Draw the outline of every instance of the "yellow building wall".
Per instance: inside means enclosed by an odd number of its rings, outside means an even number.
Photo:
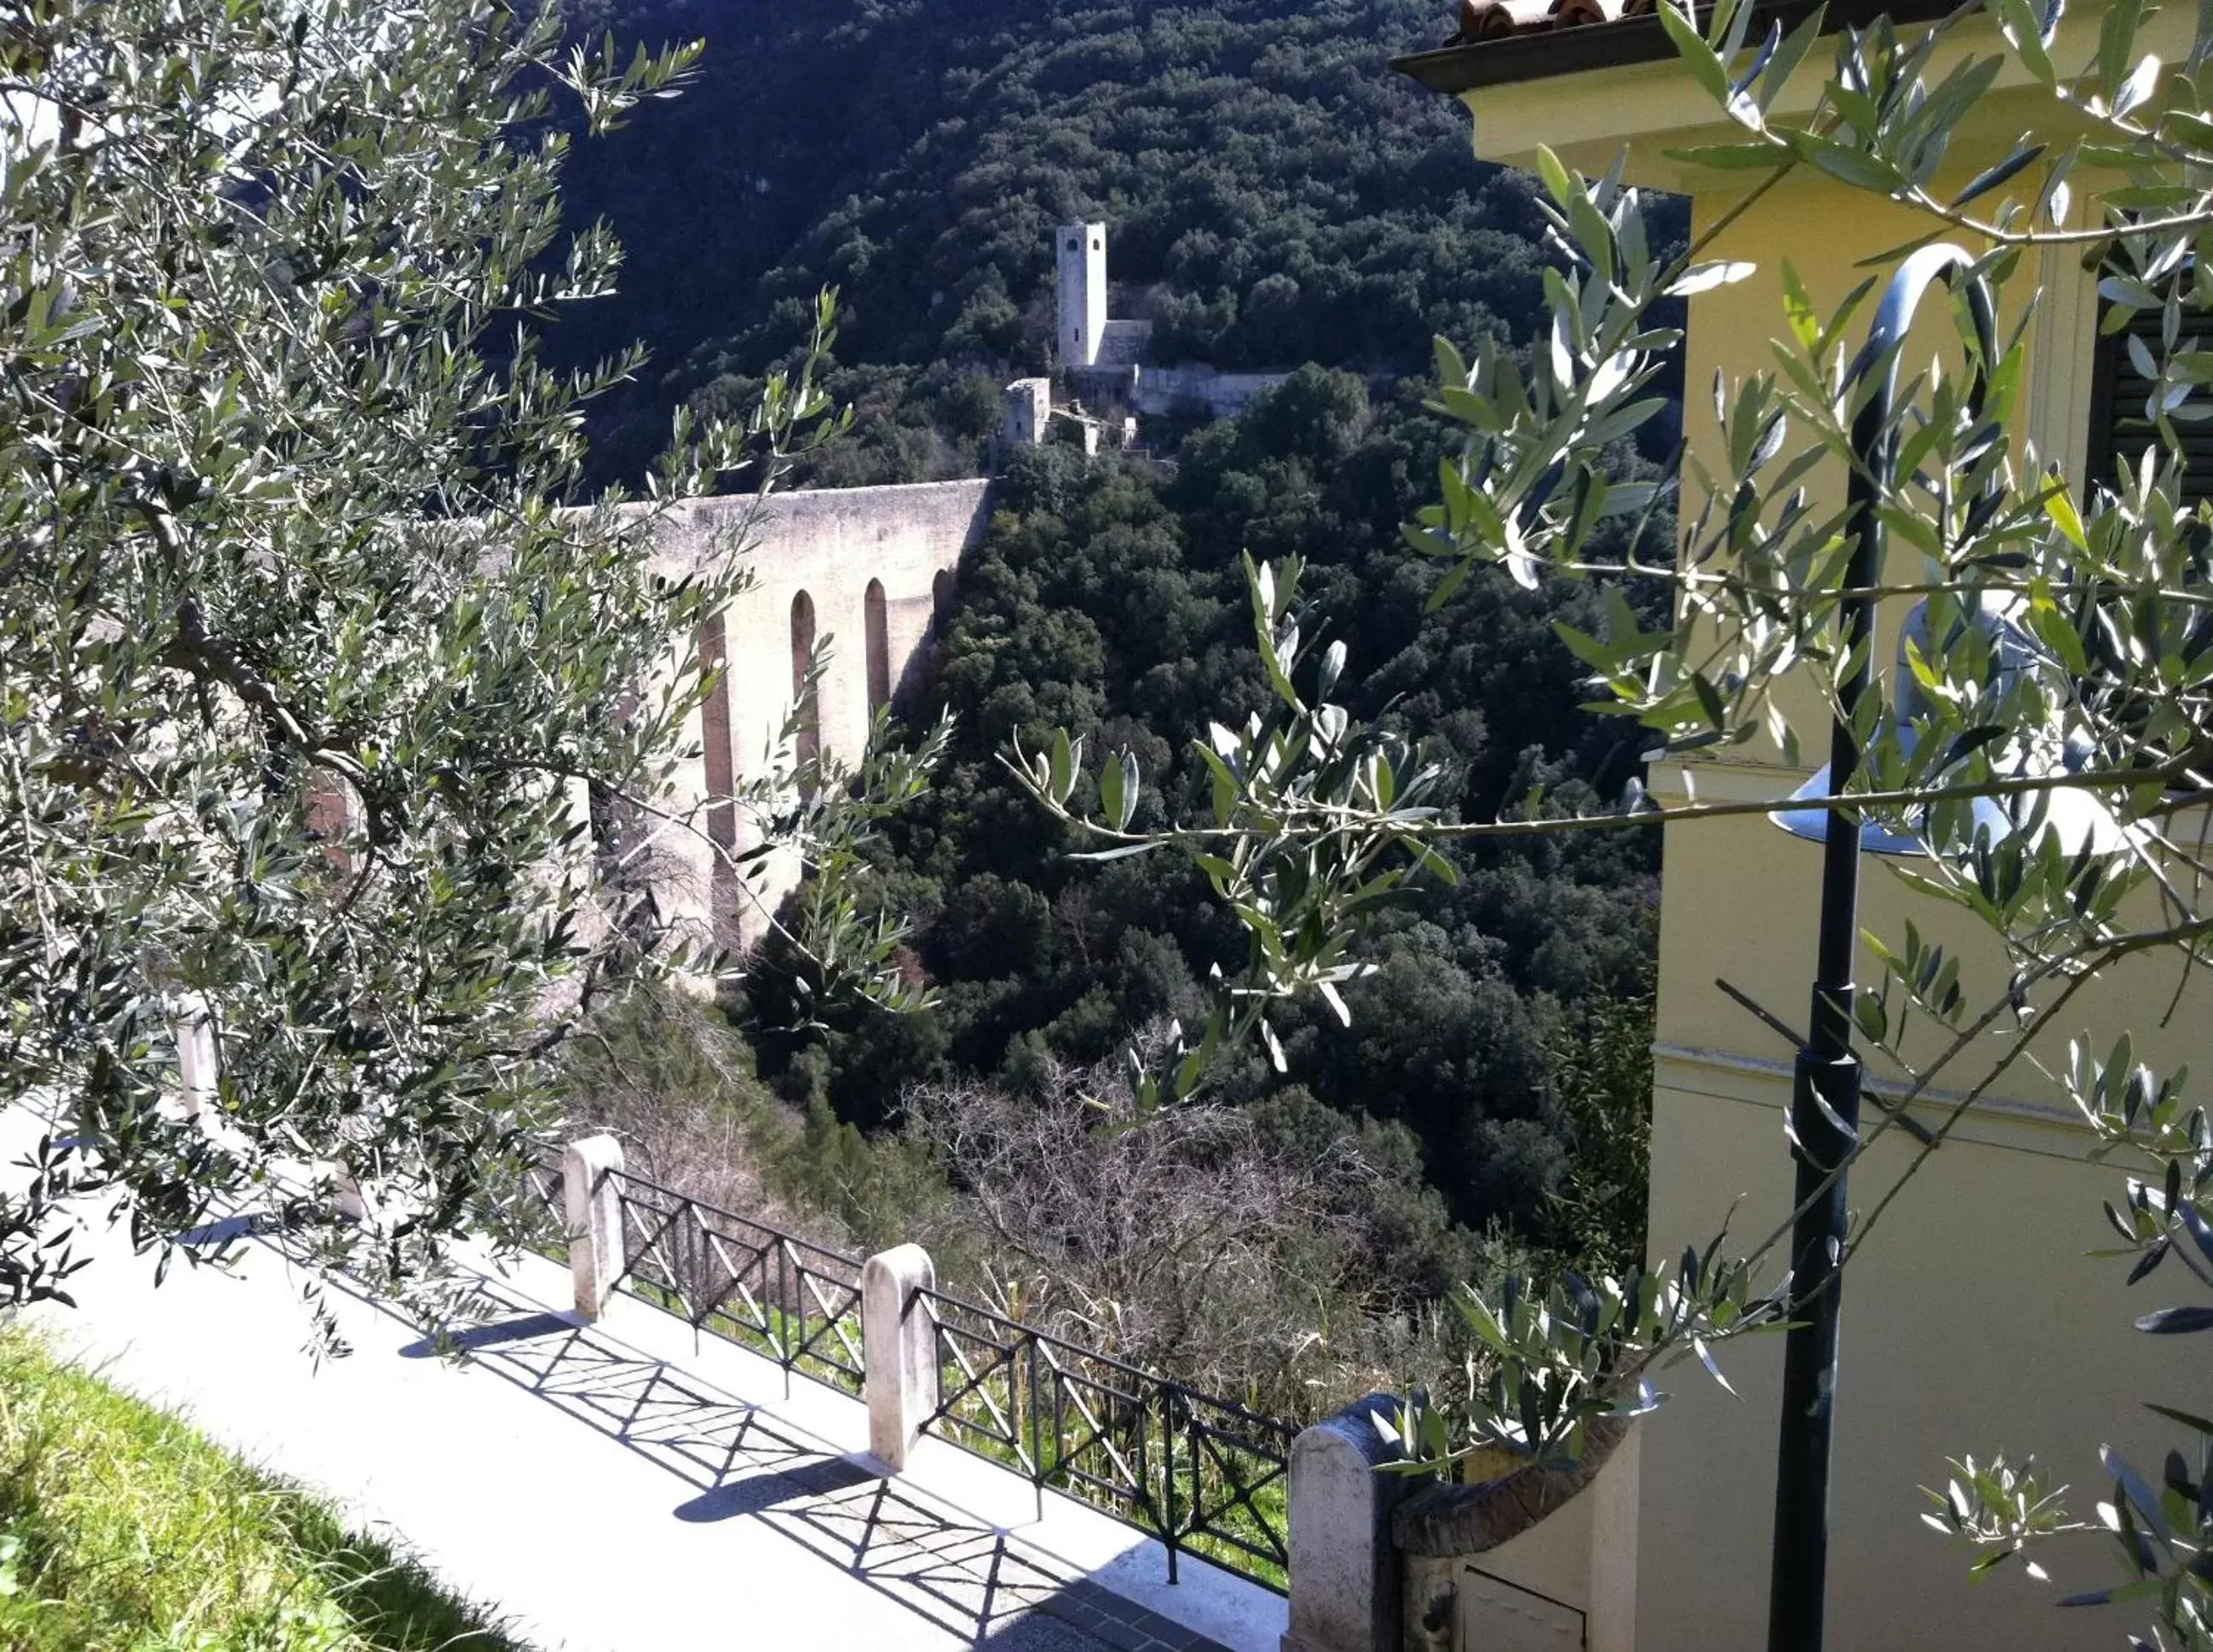
[[[2039,1587],[2014,1570],[1971,1589],[1964,1555],[1921,1524],[1922,1485],[1942,1486],[1948,1454],[2038,1454],[2084,1516],[2106,1495],[2097,1450],[2110,1441],[2155,1472],[2171,1431],[2138,1402],[2203,1406],[2204,1348],[2133,1332],[2132,1316],[2192,1294],[2178,1265],[2125,1292],[2125,1264],[2085,1256],[2112,1238],[2099,1211],[2120,1174],[2084,1161],[2088,1138],[2048,1083],[2024,1062],[1906,1187],[1847,1272],[1832,1515],[1830,1646],[1842,1652],[1946,1645],[2039,1649],[2116,1645],[2133,1609],[2059,1612],[2059,1594],[2116,1581],[2112,1553],[2095,1538],[2051,1557],[2058,1582]],[[1793,1170],[1783,1126],[1794,1048],[1718,991],[1723,978],[1796,1027],[1806,1020],[1814,955],[1820,852],[1755,816],[1668,827],[1665,838],[1650,1217],[1655,1257],[1704,1243],[1728,1220],[1735,1250],[1763,1240],[1787,1215]],[[1781,1341],[1761,1337],[1722,1351],[1734,1399],[1690,1363],[1667,1375],[1672,1403],[1646,1423],[1638,1529],[1641,1652],[1764,1645]],[[1816,178],[1787,182],[1748,210],[1705,255],[1752,261],[1755,275],[1691,302],[1686,428],[1694,452],[1716,447],[1710,382],[1768,369],[1783,323],[1779,267],[1787,256],[1826,310],[1869,272],[1860,262],[1926,231],[1925,220]],[[1703,230],[1741,198],[1743,175],[1698,174],[1666,151],[1721,134],[1698,130],[1711,107],[1672,63],[1473,92],[1478,153],[1517,161],[1548,142],[1587,171],[1601,168],[1631,139],[1631,178],[1694,193],[1694,224]],[[2079,477],[2084,461],[2095,290],[2070,253],[2039,260],[2024,433]],[[2084,993],[2032,1048],[2063,1058],[2067,1034],[2088,1027],[2104,1043],[2126,1027],[2154,1062],[2205,1061],[2206,992],[2194,987],[2164,1030],[2156,1026],[2177,984],[2174,968],[2161,963],[2127,971]],[[1862,924],[1896,938],[1909,911],[1923,931],[1964,952],[1971,997],[2003,987],[1998,948],[1970,918],[1916,896],[1870,858]],[[1661,802],[1781,797],[1805,777],[1756,750],[1746,759],[1660,766],[1652,788]],[[1894,1130],[1853,1174],[1854,1208],[1861,1216],[1905,1167],[1916,1144]],[[2021,94],[1990,98],[1983,124],[2006,142],[2025,125]],[[1962,1083],[1984,1074],[2003,1049],[1993,1040],[1957,1067]],[[1800,723],[1808,750],[1826,754],[1826,732],[1811,716]],[[1954,1098],[1947,1093],[1915,1110],[1932,1127]],[[2005,296],[2009,316],[2028,301],[2026,279]],[[1960,154],[1963,177],[1998,155]],[[1859,978],[1871,984],[1879,966],[1862,951]]]
[[[2052,1649],[2112,1644],[2118,1614],[2058,1611],[2056,1589],[2013,1574],[1971,1591],[1962,1555],[1919,1523],[1922,1485],[1942,1486],[1948,1454],[2036,1454],[2076,1488],[2081,1513],[2103,1494],[2097,1448],[2109,1440],[2155,1466],[2166,1436],[2139,1400],[2194,1405],[2203,1398],[2203,1350],[2134,1332],[2130,1319],[2163,1300],[2160,1280],[2124,1293],[2125,1265],[2085,1256],[2112,1238],[2099,1210],[2118,1176],[2082,1161],[2088,1139],[2050,1086],[2024,1061],[1898,1198],[1847,1272],[1832,1513],[1831,1618],[1837,1652],[1948,1643]],[[1787,1217],[1793,1169],[1783,1128],[1793,1051],[1716,986],[1724,978],[1796,1027],[1807,1017],[1819,898],[1820,851],[1756,817],[1670,827],[1665,842],[1650,1221],[1655,1254],[1710,1238],[1741,1198],[1732,1232],[1755,1242]],[[1741,1398],[1730,1399],[1693,1368],[1675,1374],[1676,1405],[1649,1427],[1640,1533],[1640,1648],[1652,1652],[1763,1643],[1780,1362],[1780,1341],[1763,1338],[1725,1355]],[[1693,387],[1765,369],[1781,323],[1780,263],[1787,256],[1824,310],[1868,274],[1859,263],[1921,228],[1901,210],[1818,180],[1780,188],[1726,230],[1712,254],[1756,263],[1755,276],[1692,302],[1686,380]],[[2030,366],[2029,434],[2079,466],[2085,442],[2094,294],[2070,259],[2046,259]],[[2203,994],[2162,1031],[2154,1025],[2175,984],[2171,967],[2138,967],[2088,991],[2031,1047],[2061,1059],[2069,1033],[2134,1028],[2151,1060],[2175,1063],[2202,1053]],[[1962,977],[1978,1005],[2006,979],[1997,942],[1964,915],[1912,894],[1882,861],[1865,863],[1862,926],[1896,940],[1906,917],[1967,957]],[[1759,761],[1687,765],[1656,777],[1661,802],[1681,801],[1687,778],[1702,798],[1781,796],[1804,777]],[[1863,1216],[1917,1150],[1895,1130],[1854,1173],[1854,1210]],[[2093,1540],[2075,1557],[2078,1586],[2110,1582],[2111,1558]],[[1694,448],[1715,442],[1710,398],[1692,395],[1686,424]],[[1954,1068],[1964,1088],[2003,1053],[1992,1038]],[[1731,203],[1717,192],[1695,201],[1701,229]],[[1949,1094],[1916,1111],[1933,1128],[1946,1112]],[[1871,984],[1880,966],[1862,951],[1859,978]],[[1809,749],[1826,743],[1808,718]]]

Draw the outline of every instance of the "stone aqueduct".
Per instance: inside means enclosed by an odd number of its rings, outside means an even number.
[[[874,716],[919,668],[963,554],[980,539],[989,513],[989,480],[966,481],[790,493],[773,498],[752,550],[753,588],[704,626],[697,643],[704,660],[727,667],[721,684],[689,731],[699,755],[679,769],[661,820],[649,826],[649,876],[680,936],[705,949],[741,949],[763,934],[774,904],[798,881],[796,856],[771,856],[749,896],[729,857],[747,848],[747,822],[727,802],[734,786],[771,761],[813,644],[833,637],[831,661],[799,733],[799,749],[857,759]],[[1140,411],[1166,412],[1203,405],[1226,417],[1283,375],[1218,375],[1210,366],[1150,367],[1149,323],[1109,320],[1105,223],[1078,223],[1056,231],[1059,349],[1067,367],[1092,393]],[[656,543],[655,561],[672,575],[686,572],[718,552],[755,503],[746,497],[697,500],[676,508]],[[1052,407],[1051,381],[1033,378],[1009,386],[1003,444],[1026,445],[1050,439],[1056,416],[1075,420],[1088,448],[1097,442],[1100,420]]]
[[[726,667],[720,684],[689,731],[698,755],[679,768],[665,819],[653,826],[652,865],[657,896],[686,938],[723,948],[741,948],[760,936],[775,901],[796,884],[801,868],[788,852],[770,856],[753,899],[741,888],[728,854],[750,847],[749,826],[727,802],[735,783],[766,770],[795,703],[806,661],[818,640],[831,639],[829,665],[801,725],[800,746],[853,761],[863,754],[872,718],[921,668],[964,553],[980,540],[988,518],[988,480],[787,493],[771,497],[747,561],[753,588],[704,626],[698,644],[705,661]],[[701,499],[676,507],[656,543],[655,562],[677,575],[717,553],[754,503],[749,497]]]

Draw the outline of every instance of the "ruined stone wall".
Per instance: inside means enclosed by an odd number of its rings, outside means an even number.
[[[1153,322],[1142,320],[1110,320],[1105,322],[1094,363],[1100,367],[1130,367],[1141,365],[1149,359]]]
[[[1003,447],[1012,448],[1036,445],[1045,442],[1049,435],[1052,408],[1052,381],[1043,377],[1029,377],[1017,380],[1007,387],[1000,441]]]
[[[899,694],[924,665],[936,621],[965,551],[981,539],[988,517],[987,480],[788,493],[770,500],[747,561],[753,588],[705,626],[695,645],[728,667],[722,686],[689,731],[700,755],[680,765],[666,808],[675,819],[646,823],[656,894],[686,937],[700,944],[736,949],[759,938],[774,904],[796,884],[801,867],[789,853],[770,857],[751,899],[712,845],[741,852],[756,838],[732,808],[710,802],[744,778],[766,772],[794,700],[797,674],[809,640],[828,639],[833,653],[802,740],[850,764],[863,756],[875,708]],[[676,507],[656,547],[656,562],[677,576],[719,554],[755,503],[748,497],[698,500]]]
[[[1216,418],[1233,418],[1258,395],[1284,382],[1290,375],[1283,372],[1222,372],[1208,364],[1190,363],[1168,367],[1147,366],[1139,370],[1131,397],[1139,413],[1157,417],[1180,415],[1200,405]]]

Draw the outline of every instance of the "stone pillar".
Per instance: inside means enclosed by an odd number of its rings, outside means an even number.
[[[604,1133],[568,1143],[564,1154],[564,1192],[576,1310],[586,1321],[598,1319],[625,1265],[619,1202],[608,1173],[622,1171],[625,1160],[619,1141]]]
[[[184,1000],[174,1024],[179,1070],[179,1107],[185,1119],[198,1119],[218,1094],[220,1068],[212,1022],[203,1000],[189,997]]]
[[[361,825],[363,810],[352,785],[342,775],[319,765],[310,769],[306,787],[305,803],[306,821],[310,835],[321,843],[326,861],[332,872],[339,878],[351,877],[356,863],[351,844]]]
[[[321,1161],[330,1176],[332,1195],[341,1216],[356,1222],[368,1222],[379,1214],[369,1192],[357,1177],[351,1173],[341,1161]]]
[[[1390,1525],[1393,1508],[1422,1482],[1411,1474],[1379,1472],[1381,1465],[1404,1458],[1394,1439],[1387,1436],[1376,1419],[1393,1420],[1403,1401],[1387,1394],[1373,1394],[1297,1436],[1291,1450],[1289,1487],[1289,1626],[1281,1643],[1283,1652],[1399,1652],[1403,1588]]]
[[[862,1283],[862,1305],[864,1391],[869,1416],[871,1454],[895,1472],[904,1471],[911,1447],[938,1405],[939,1371],[935,1325],[917,1293],[935,1289],[934,1264],[925,1249],[908,1243],[870,1257],[864,1265]]]

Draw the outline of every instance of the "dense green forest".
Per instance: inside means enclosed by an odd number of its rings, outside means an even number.
[[[704,35],[709,48],[698,84],[577,158],[568,185],[571,212],[610,222],[630,254],[619,304],[580,307],[564,320],[563,348],[588,357],[643,337],[655,364],[600,418],[594,449],[603,475],[634,473],[665,436],[673,401],[740,407],[766,367],[802,342],[818,289],[834,283],[844,302],[839,389],[860,406],[859,436],[828,460],[820,479],[838,485],[975,473],[1008,378],[1045,368],[1052,327],[1051,229],[1078,216],[1106,221],[1118,313],[1153,319],[1157,357],[1257,369],[1315,363],[1373,372],[1422,371],[1432,337],[1520,336],[1535,311],[1543,251],[1531,180],[1472,161],[1465,111],[1387,70],[1393,53],[1436,43],[1448,26],[1444,0],[1220,0],[1199,4],[1120,0],[832,0],[801,9],[754,0],[585,0],[583,20],[643,40]]]
[[[841,290],[836,392],[857,405],[857,428],[812,466],[816,486],[928,479],[980,470],[1008,378],[1050,366],[1052,226],[1080,216],[1107,221],[1118,313],[1152,319],[1157,358],[1301,370],[1234,421],[1147,436],[1160,458],[1028,449],[1003,461],[988,542],[964,570],[910,723],[954,710],[960,731],[936,790],[881,846],[874,893],[915,924],[912,966],[939,990],[936,1008],[908,1017],[847,1009],[795,1034],[802,960],[771,949],[747,977],[749,1033],[762,1075],[805,1115],[816,1191],[863,1231],[914,1088],[978,1081],[1043,1100],[1169,1017],[1198,1014],[1208,969],[1236,967],[1243,943],[1194,870],[1165,856],[1087,866],[1010,783],[999,754],[1055,724],[1138,753],[1149,781],[1141,820],[1181,813],[1199,796],[1188,742],[1211,719],[1241,716],[1259,696],[1239,554],[1304,556],[1351,655],[1355,710],[1396,720],[1451,763],[1460,810],[1487,815],[1543,787],[1557,799],[1615,796],[1638,769],[1634,735],[1578,710],[1577,667],[1550,629],[1558,616],[1589,625],[1580,591],[1478,583],[1431,615],[1435,572],[1405,550],[1399,527],[1430,499],[1446,435],[1421,406],[1431,337],[1528,336],[1548,253],[1529,181],[1472,160],[1464,111],[1389,73],[1387,58],[1445,32],[1438,0],[1149,4],[1113,0],[833,0],[801,11],[750,0],[588,0],[584,21],[631,38],[707,37],[702,80],[573,166],[569,210],[609,219],[628,249],[621,300],[564,315],[558,348],[582,359],[643,336],[655,364],[597,416],[594,465],[602,479],[632,475],[663,437],[673,403],[736,411],[800,343],[819,287]],[[1348,1031],[1317,1005],[1286,1017],[1287,1073],[1245,1055],[1216,1090],[1303,1152],[1356,1137],[1376,1173],[1391,1274],[1417,1295],[1442,1290],[1468,1262],[1470,1228],[1603,1260],[1642,1243],[1638,1117],[1645,1083],[1657,841],[1640,833],[1461,852],[1458,887],[1426,887],[1374,937]],[[1649,428],[1625,465],[1664,463],[1670,430]]]
[[[792,1094],[868,1128],[881,1123],[908,1082],[994,1071],[1016,1089],[1039,1058],[1095,1062],[1159,1018],[1204,1019],[1200,983],[1210,966],[1239,966],[1243,936],[1192,866],[1166,855],[1082,864],[1009,781],[998,754],[1055,725],[1138,753],[1148,783],[1140,821],[1197,812],[1205,789],[1188,734],[1258,707],[1259,684],[1239,553],[1304,555],[1350,654],[1351,709],[1400,722],[1451,764],[1462,813],[1485,816],[1543,783],[1562,807],[1618,792],[1637,767],[1635,732],[1578,711],[1577,668],[1549,628],[1556,614],[1591,625],[1577,591],[1533,593],[1488,582],[1432,615],[1424,607],[1436,573],[1403,551],[1398,530],[1434,477],[1442,436],[1411,387],[1377,409],[1357,375],[1308,367],[1247,411],[1186,442],[1174,469],[1086,460],[1069,447],[1024,450],[1002,472],[993,523],[942,639],[933,696],[960,719],[953,754],[932,795],[894,829],[881,871],[885,904],[917,919],[918,962],[943,994],[938,1009],[904,1019],[856,1009],[835,1016],[829,1034],[767,1040],[766,1058]],[[1463,876],[1391,915],[1369,949],[1376,972],[1350,992],[1350,1030],[1314,1003],[1283,1022],[1289,1071],[1279,1079],[1254,1055],[1224,1083],[1241,1100],[1298,1091],[1293,1103],[1404,1125],[1457,1218],[1546,1236],[1580,1143],[1559,1082],[1614,1008],[1647,992],[1656,844],[1640,832],[1455,851]],[[753,976],[765,1026],[791,1019],[786,961]]]

